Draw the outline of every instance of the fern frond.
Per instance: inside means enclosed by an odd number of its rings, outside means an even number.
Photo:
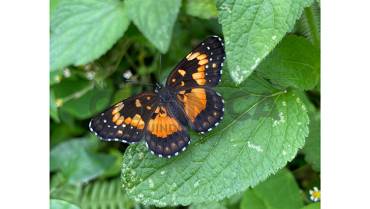
[[[124,193],[121,188],[120,177],[112,180],[106,181],[108,180],[101,180],[87,184],[83,189],[80,196],[79,200],[79,204],[82,209],[126,209],[133,208],[134,202],[127,197]]]

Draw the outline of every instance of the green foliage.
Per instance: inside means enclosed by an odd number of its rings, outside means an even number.
[[[217,11],[216,4],[216,0],[187,0],[185,6],[187,14],[197,17],[207,19],[217,17],[218,12]]]
[[[127,198],[127,197],[122,191],[120,185],[120,180],[121,179],[117,178],[110,181],[98,181],[92,184],[87,185],[83,190],[82,195],[80,201],[81,208],[86,209],[114,208],[132,208],[134,202]]]
[[[111,208],[131,208],[134,206],[134,202],[128,198],[122,191],[120,187],[119,178],[114,179],[106,181],[99,180],[84,186],[80,185],[76,185],[64,184],[63,186],[57,185],[61,183],[56,181],[52,182],[52,188],[51,197],[55,199],[61,199],[77,205],[82,209],[88,209]],[[57,175],[55,179],[60,177]]]
[[[111,96],[113,92],[111,84],[107,83],[106,87],[102,88],[93,84],[86,80],[83,80],[71,78],[72,79],[65,79],[57,85],[53,86],[51,90],[55,96],[53,97],[58,98],[59,104],[52,104],[54,107],[59,106],[63,110],[74,116],[79,119],[84,119],[89,118],[93,116],[99,112],[105,109],[110,103]],[[50,102],[53,103],[58,101],[55,99]]]
[[[320,209],[320,202],[316,203],[313,203],[305,206],[300,209]]]
[[[51,140],[50,173],[51,182],[50,187],[51,208],[112,209],[154,208],[158,206],[175,209],[185,205],[192,209],[285,208],[320,208],[320,203],[310,204],[308,191],[315,186],[320,187],[320,6],[311,0],[247,0],[243,1],[229,0],[159,0],[50,0],[51,23],[50,82],[50,136]],[[208,36],[216,34],[225,38],[226,62],[223,70],[222,83],[216,88],[225,100],[225,116],[219,126],[204,136],[190,132],[192,142],[186,151],[171,159],[163,159],[150,154],[142,143],[131,145],[101,142],[94,136],[90,137],[88,127],[89,119],[116,102],[143,91],[152,91],[152,83],[164,81],[171,70],[193,47]]]
[[[218,7],[220,12],[219,16],[219,20],[222,25],[224,35],[227,59],[231,75],[234,81],[239,84],[243,82],[253,71],[258,65],[284,36],[288,32],[292,29],[296,21],[300,16],[303,9],[311,4],[313,0],[274,0],[270,1],[260,0],[248,0],[244,1],[228,0],[218,0]]]
[[[94,140],[83,138],[75,139],[62,143],[51,150],[51,154],[50,167],[51,171],[61,171],[64,176],[68,179],[68,183],[75,184],[80,184],[88,181],[101,175],[109,168],[113,165],[115,159],[111,155],[93,153],[92,150],[97,149],[97,144],[96,140]]]
[[[303,201],[300,197],[300,193],[299,188],[295,180],[293,175],[287,170],[283,169],[273,176],[270,177],[265,181],[252,189],[246,191],[243,198],[241,202],[241,209],[297,209],[303,207]]]
[[[317,84],[319,80],[320,70],[320,55],[317,48],[314,47],[307,39],[298,36],[288,35],[282,41],[266,58],[258,67],[258,71],[262,73],[264,77],[272,80],[279,85],[286,87],[293,87],[304,90],[313,89]]]
[[[50,202],[50,208],[53,209],[81,209],[77,206],[62,200],[52,199]]]
[[[308,137],[307,138],[305,146],[303,150],[303,152],[305,155],[305,160],[312,165],[313,169],[320,171],[320,112],[317,111],[315,112],[310,113],[310,133]]]
[[[160,52],[165,53],[167,52],[171,40],[173,27],[177,17],[181,4],[181,0],[158,0],[154,1],[150,0],[127,0],[127,5],[130,9],[128,12],[129,16],[134,23],[143,34]]]
[[[99,57],[112,47],[115,42],[124,34],[129,24],[124,4],[118,0],[60,0],[60,1],[51,16],[51,69],[54,70],[60,69],[70,64],[77,65],[85,64]]]

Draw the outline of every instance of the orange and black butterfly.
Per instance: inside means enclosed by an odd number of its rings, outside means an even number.
[[[203,134],[219,124],[223,118],[224,110],[224,103],[220,94],[211,88],[215,86],[221,81],[222,68],[225,57],[224,45],[222,39],[216,36],[211,36],[197,46],[176,66],[167,79],[165,86],[158,84],[153,92],[145,92],[129,98],[122,101],[90,120],[89,129],[102,140],[107,141],[118,141],[128,143],[132,143],[139,142],[143,137],[146,141],[146,144],[153,154],[163,157],[177,156],[180,152],[185,150],[190,141],[188,130],[190,128],[197,132]]]

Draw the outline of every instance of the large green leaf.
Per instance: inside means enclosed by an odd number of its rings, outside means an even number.
[[[209,202],[194,204],[189,207],[189,209],[227,209],[227,207],[220,203],[216,201],[211,201],[213,202]]]
[[[239,88],[229,87],[227,83],[218,88],[225,100],[225,117],[218,127],[204,137],[194,134],[190,135],[193,142],[185,152],[171,159],[164,159],[150,154],[144,144],[131,145],[125,153],[122,171],[123,186],[130,197],[145,204],[154,204],[160,206],[196,203],[215,200],[220,200],[257,184],[282,167],[295,156],[299,148],[301,148],[308,133],[308,118],[305,106],[295,92],[274,89],[266,82],[257,77],[253,76]]]
[[[316,203],[313,203],[305,206],[300,209],[320,209],[320,202]]]
[[[293,87],[305,90],[312,89],[317,85],[320,75],[320,51],[316,48],[305,38],[292,35],[287,35],[277,46],[256,69],[263,74],[267,78],[284,87]]]
[[[187,0],[185,3],[185,5],[186,13],[190,15],[206,19],[217,17],[218,12],[216,6],[216,0]]]
[[[72,64],[77,65],[85,64],[99,57],[112,47],[117,40],[122,37],[128,26],[129,22],[123,2],[118,0],[69,0],[67,1],[60,1],[51,15],[51,52],[50,56],[51,62],[51,69],[56,70]]]
[[[173,28],[175,22],[181,5],[181,0],[127,0],[128,14],[131,19],[138,28],[151,43],[158,49],[163,53],[167,52],[171,40]]]
[[[96,139],[89,139],[81,138],[79,139],[73,139],[60,144],[56,146],[51,150],[50,165],[50,170],[53,171],[59,170],[66,177],[68,182],[72,184],[80,184],[88,181],[101,175],[113,165],[116,159],[110,155],[93,152],[96,148]]]
[[[53,199],[51,199],[50,204],[50,209],[79,209],[81,208],[73,204],[63,200]]]
[[[317,171],[320,171],[320,112],[316,111],[318,112],[314,112],[310,113],[310,118],[309,135],[307,138],[306,143],[303,149],[303,153],[305,154],[305,160],[312,165],[313,169]]]
[[[227,62],[228,62],[233,80],[238,84],[245,80],[283,37],[286,33],[292,29],[297,18],[299,18],[304,7],[309,6],[313,0],[223,0],[218,0],[219,20],[222,25],[225,42]]]
[[[242,200],[240,209],[300,209],[303,205],[303,200],[301,197],[299,188],[295,180],[293,175],[287,170],[283,169],[275,175],[270,177],[265,181],[254,188],[246,191]]]

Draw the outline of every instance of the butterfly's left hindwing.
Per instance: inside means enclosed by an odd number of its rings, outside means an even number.
[[[156,108],[157,100],[158,99],[155,93],[147,92],[131,97],[116,104],[107,110],[93,118],[90,122],[90,130],[102,140],[107,141],[119,141],[127,143],[132,143],[140,141],[143,136],[144,136],[146,124]]]
[[[167,79],[166,86],[177,89],[183,89],[188,87],[209,86],[216,86],[220,82],[221,78],[223,64],[225,57],[224,45],[222,39],[216,36],[211,36],[201,43],[190,52],[175,68],[171,73]]]

